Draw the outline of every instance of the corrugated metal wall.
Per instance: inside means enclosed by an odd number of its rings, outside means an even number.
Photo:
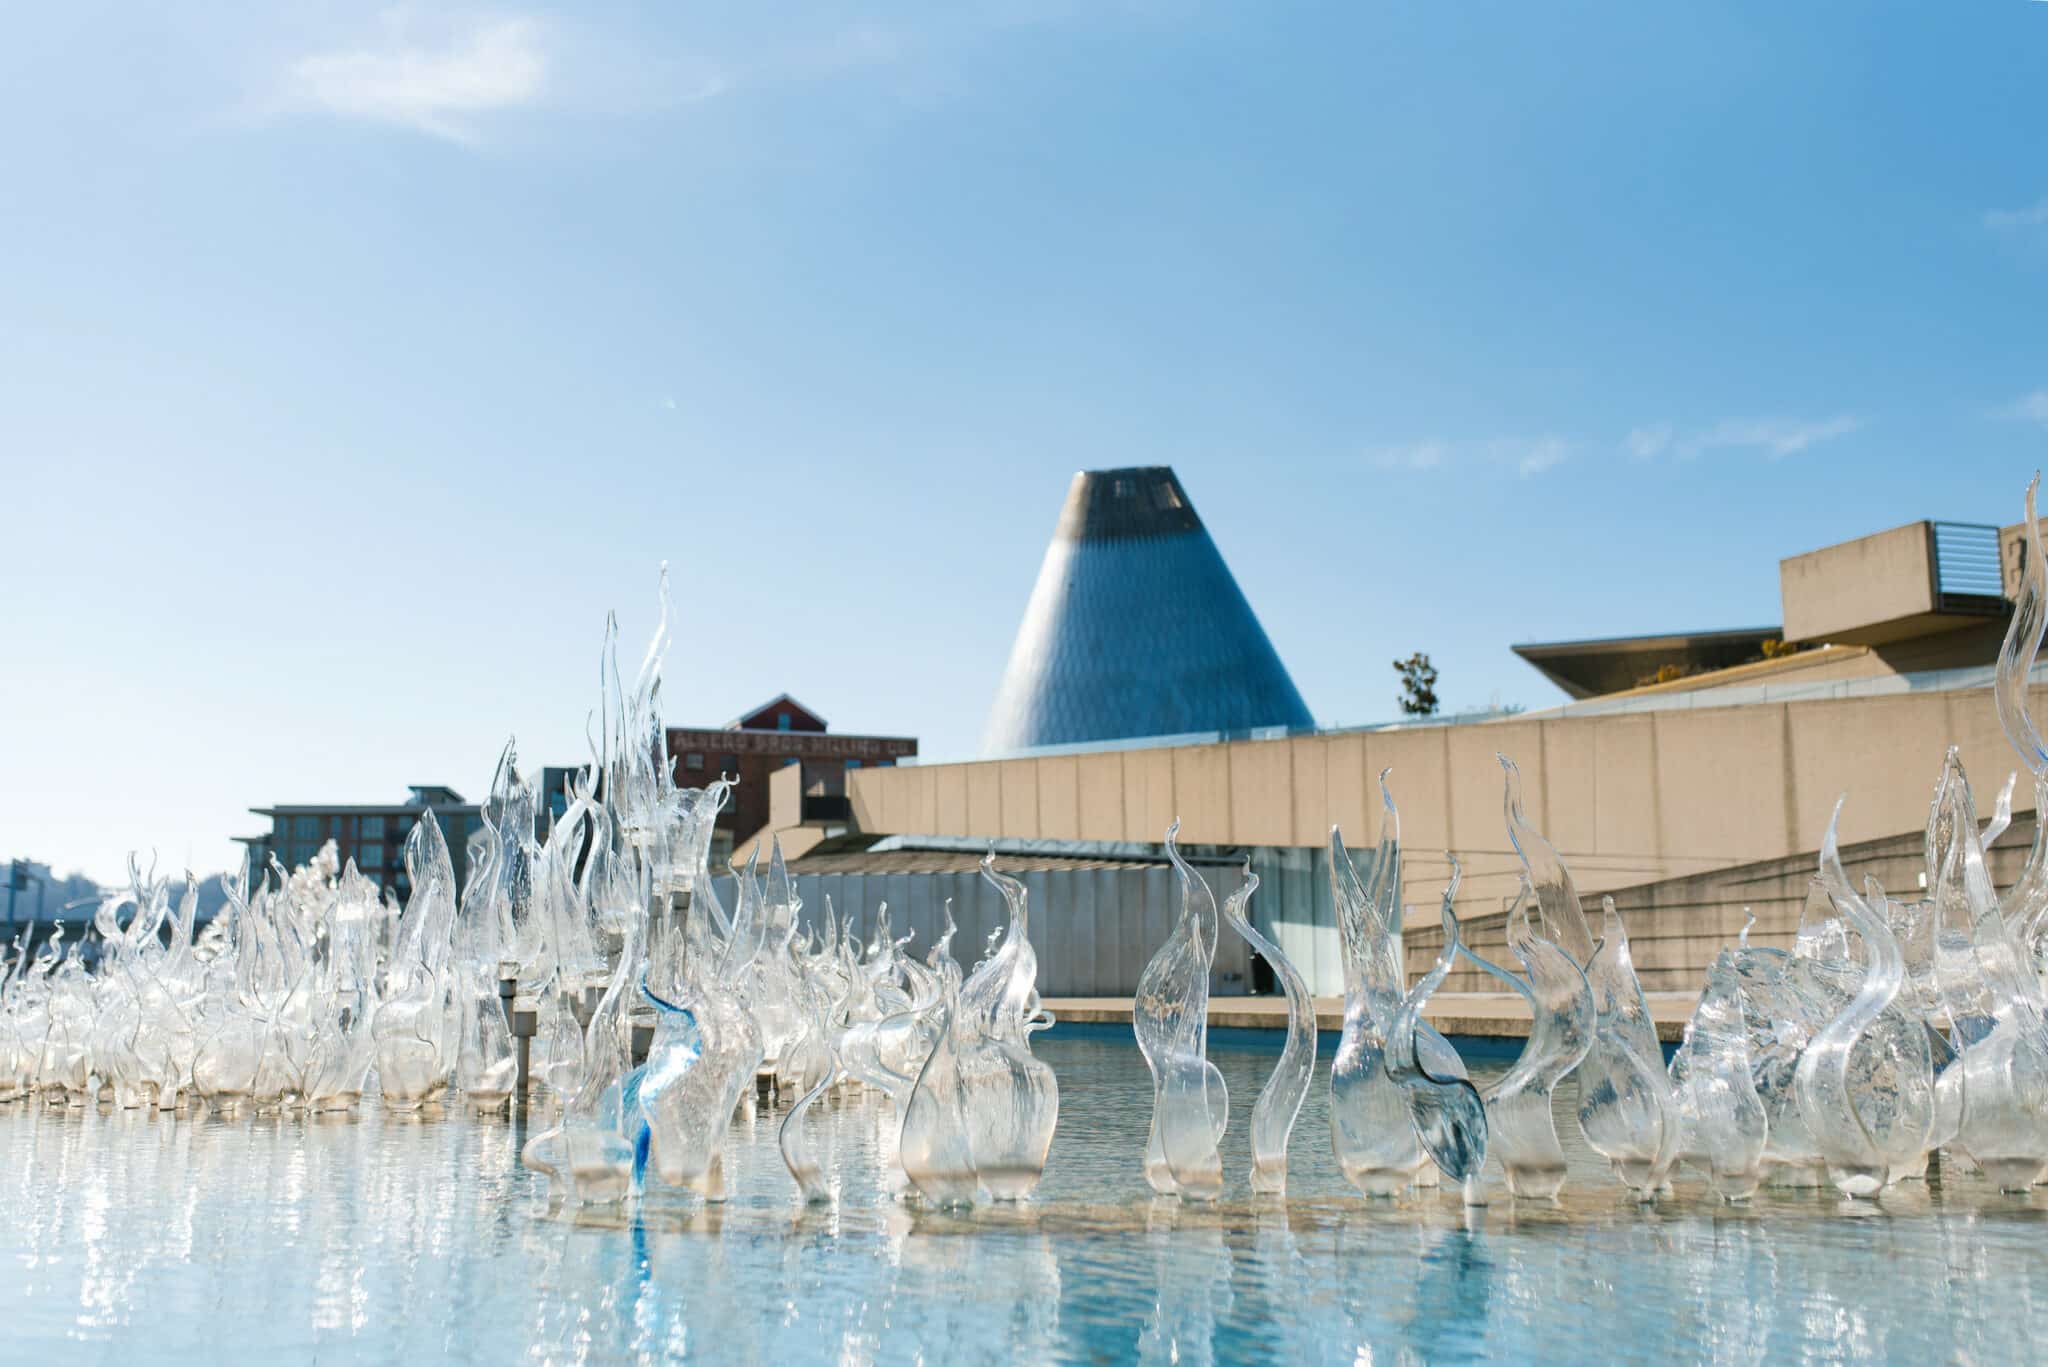
[[[1180,907],[1178,884],[1170,866],[1031,871],[1017,875],[1029,893],[1029,937],[1038,957],[1038,990],[1045,997],[1132,995],[1145,964],[1166,938]],[[992,932],[1007,924],[1007,910],[1000,893],[976,872],[795,875],[803,924],[822,925],[828,896],[838,916],[864,942],[871,937],[885,902],[894,936],[916,931],[908,949],[922,959],[943,927],[945,899],[951,898],[957,927],[951,953],[968,970],[980,958]],[[1242,995],[1250,990],[1249,955],[1241,938],[1225,929],[1216,953],[1210,990],[1219,995]],[[1212,864],[1200,867],[1220,906],[1243,882],[1241,864]],[[735,905],[731,877],[718,878],[719,895],[728,907]],[[1263,887],[1252,902],[1255,917],[1266,897]]]
[[[1291,959],[1316,995],[1342,995],[1343,971],[1331,889],[1329,852],[1326,848],[1256,847],[1251,851],[1252,869],[1262,881],[1251,902],[1254,920]],[[1369,880],[1374,859],[1372,849],[1349,851],[1360,878]]]

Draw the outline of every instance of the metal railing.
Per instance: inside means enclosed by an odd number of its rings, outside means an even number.
[[[2000,609],[2005,604],[1998,527],[1992,525],[1937,522],[1932,523],[1938,604],[1941,611],[1983,611]]]

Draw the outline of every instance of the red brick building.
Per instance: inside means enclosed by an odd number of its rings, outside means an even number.
[[[806,815],[829,820],[837,806],[843,818],[847,806],[845,773],[852,768],[892,765],[918,753],[916,738],[828,734],[827,721],[784,693],[718,729],[669,728],[666,740],[679,787],[702,787],[723,775],[740,779],[718,821],[719,844],[727,850],[749,839],[769,823],[769,775],[786,764],[802,764]]]

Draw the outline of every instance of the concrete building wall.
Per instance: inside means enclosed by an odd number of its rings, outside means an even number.
[[[1505,833],[1498,749],[1519,762],[1529,814],[1563,851],[1584,890],[1596,893],[1814,849],[1837,794],[1851,795],[1842,826],[1847,841],[1919,830],[1947,744],[1956,743],[1981,788],[1992,793],[2013,762],[1996,720],[1989,688],[1973,690],[1400,729],[1253,742],[858,770],[848,775],[855,821],[865,831],[1077,840],[1160,840],[1177,814],[1185,844],[1304,847],[1321,846],[1334,822],[1355,848],[1368,848],[1378,834],[1377,773],[1386,766],[1415,870],[1439,877],[1444,850],[1456,850],[1466,869],[1466,905],[1506,904],[1517,867]],[[995,828],[966,794],[998,792]],[[2048,687],[2034,688],[2036,714],[2048,715]],[[1435,893],[1412,881],[1411,901],[1431,903]]]
[[[1918,522],[1786,559],[1779,564],[1786,641],[1846,641],[1869,643],[1890,638],[1893,624],[1911,621],[1936,610],[1934,543],[1930,523]]]

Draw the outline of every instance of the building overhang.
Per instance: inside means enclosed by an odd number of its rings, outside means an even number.
[[[1976,625],[2009,611],[2002,569],[2007,539],[1998,527],[1922,520],[1780,561],[1781,595],[1787,641],[1879,646]]]
[[[1763,641],[1779,639],[1781,627],[1774,624],[1740,628],[1514,645],[1511,649],[1576,701],[1633,688],[1654,677],[1667,665],[1674,665],[1684,674],[1702,673],[1737,665],[1762,656]]]

